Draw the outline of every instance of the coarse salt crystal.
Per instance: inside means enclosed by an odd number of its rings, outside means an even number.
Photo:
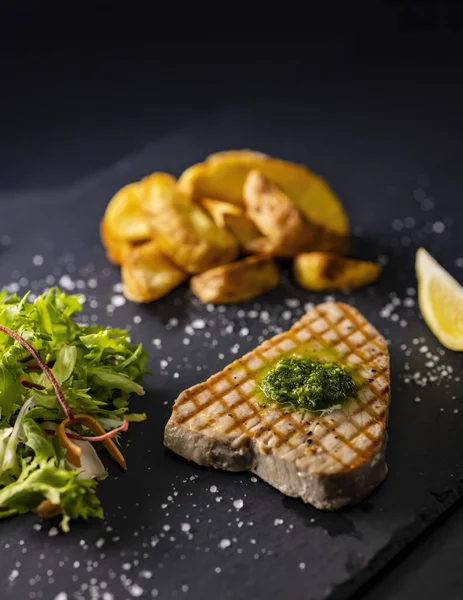
[[[205,328],[206,324],[206,322],[202,319],[194,319],[191,324],[194,329],[201,329]]]
[[[110,300],[112,305],[116,307],[120,307],[124,305],[125,305],[126,301],[125,297],[117,294],[118,295],[113,295]]]
[[[443,233],[445,231],[446,227],[444,223],[440,221],[436,221],[433,225],[432,228],[433,232],[439,234]]]

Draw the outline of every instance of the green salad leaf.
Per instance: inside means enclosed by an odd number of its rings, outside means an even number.
[[[98,481],[80,476],[79,470],[67,460],[59,436],[53,433],[66,416],[49,377],[54,377],[69,409],[76,415],[87,415],[97,421],[111,437],[118,429],[126,429],[127,421],[136,422],[146,418],[144,414],[129,412],[129,401],[132,394],[143,395],[142,379],[146,372],[147,354],[140,345],[132,344],[126,330],[105,328],[99,325],[81,326],[74,319],[82,309],[78,296],[69,295],[55,287],[29,303],[27,294],[22,298],[0,292],[0,363],[0,519],[35,510],[45,500],[58,507],[62,515],[61,527],[68,531],[70,519],[100,517],[104,514],[96,493]],[[91,432],[80,424],[74,435],[80,433],[91,439]],[[38,354],[38,365],[27,349],[28,342]],[[53,430],[44,429],[44,421],[52,422]],[[52,370],[48,377],[42,370],[41,365]]]

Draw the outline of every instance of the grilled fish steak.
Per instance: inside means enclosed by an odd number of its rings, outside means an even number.
[[[207,380],[186,390],[178,397],[165,430],[164,444],[179,455],[200,465],[233,471],[250,471],[288,496],[298,497],[320,509],[333,510],[359,502],[376,488],[387,475],[385,456],[387,438],[386,430],[390,388],[389,355],[385,340],[371,324],[354,308],[346,304],[330,302],[318,305],[301,318],[291,329],[270,339]],[[339,359],[339,364],[356,365],[356,376],[360,383],[355,399],[342,408],[323,414],[292,412],[263,406],[258,400],[260,392],[256,382],[265,368],[279,358],[294,355],[309,345],[313,350],[333,351]]]

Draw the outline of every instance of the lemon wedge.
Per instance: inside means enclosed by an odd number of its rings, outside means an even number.
[[[418,282],[418,295],[419,305],[424,319],[431,330],[437,338],[446,348],[459,351],[463,350],[463,287],[423,248],[419,248],[416,255],[416,270]]]

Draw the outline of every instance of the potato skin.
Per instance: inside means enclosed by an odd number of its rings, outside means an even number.
[[[119,238],[127,241],[133,243],[143,242],[149,240],[151,236],[151,230],[142,209],[142,205],[144,198],[144,183],[139,181],[129,184],[118,190],[107,205],[104,216],[105,228],[108,236],[118,239]]]
[[[230,232],[224,229],[220,229],[200,207],[195,204],[183,193],[178,189],[174,178],[164,173],[158,173],[156,177],[152,175],[146,186],[145,211],[155,235],[159,249],[184,271],[191,274],[198,273],[221,264],[229,262],[235,259],[239,251],[239,245]]]
[[[124,260],[121,271],[124,290],[124,295],[131,301],[142,303],[147,303],[158,299],[168,293],[187,279],[187,275],[162,254],[154,240],[134,248]]]
[[[248,245],[254,243],[257,239],[261,239],[262,235],[256,227],[253,221],[248,216],[243,213],[242,215],[230,214],[224,215],[225,226],[229,229],[241,245],[244,252],[248,252]],[[252,249],[250,253],[255,253]]]
[[[290,257],[302,251],[313,247],[316,231],[306,220],[288,196],[258,170],[252,170],[246,179],[243,190],[243,194],[248,215],[268,241],[266,253],[282,257]]]
[[[236,262],[214,268],[192,278],[190,284],[193,293],[204,303],[218,303],[222,304],[244,302],[251,299],[272,289],[278,285],[280,280],[279,270],[275,262],[267,257],[251,256]]]
[[[205,198],[200,201],[200,204],[218,227],[221,228],[226,228],[225,219],[227,215],[240,216],[244,215],[244,210],[235,204],[209,198]]]
[[[100,236],[102,243],[105,248],[107,257],[109,261],[118,266],[120,266],[124,260],[135,246],[134,244],[129,241],[122,238],[116,237],[109,232],[105,219],[102,219],[100,223]]]
[[[321,291],[337,289],[354,289],[374,282],[379,276],[382,270],[380,265],[372,262],[346,258],[330,253],[316,252],[298,254],[294,260],[293,268],[295,281],[301,286],[312,291]]]

